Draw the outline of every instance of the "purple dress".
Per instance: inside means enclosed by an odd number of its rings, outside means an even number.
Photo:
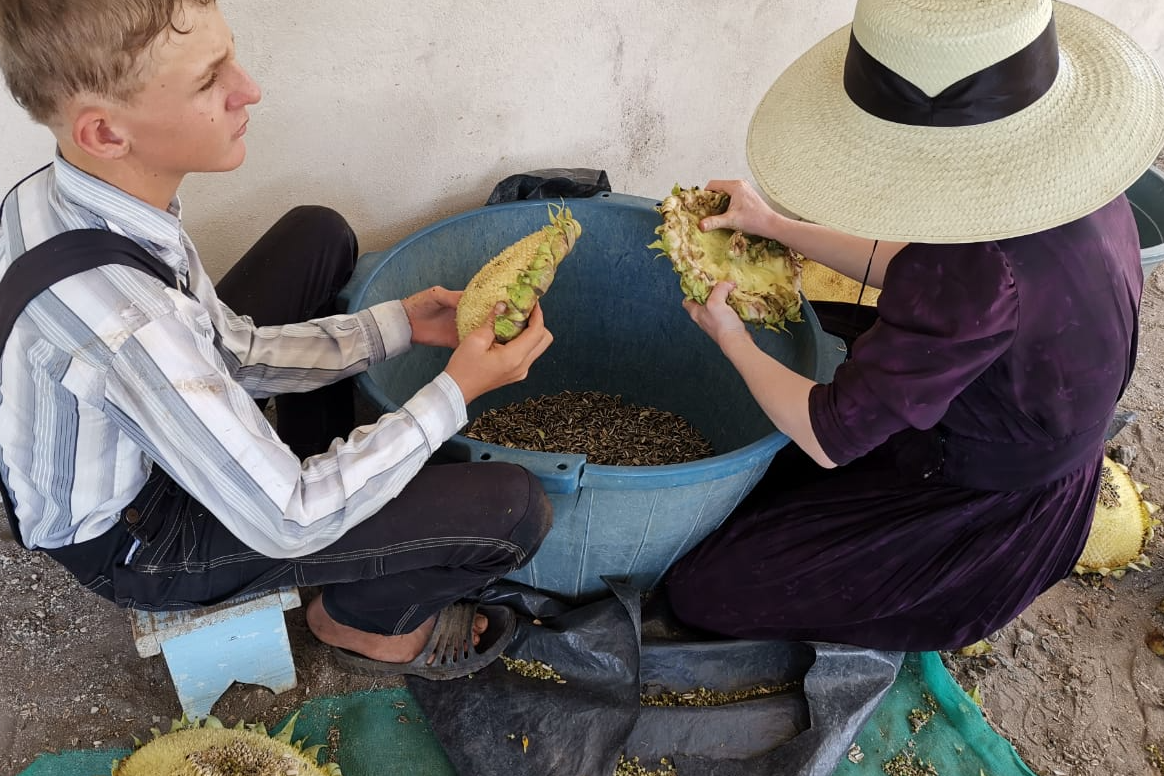
[[[675,565],[668,578],[668,593],[676,615],[691,625],[735,637],[825,641],[910,651],[958,648],[985,637],[1011,621],[1043,591],[1069,574],[1085,543],[1097,494],[1105,433],[1134,366],[1142,272],[1136,227],[1125,196],[1068,225],[1029,236],[976,244],[907,246],[889,264],[878,306],[879,320],[854,343],[851,359],[838,368],[832,383],[813,387],[808,408],[817,438],[837,469],[822,469],[791,444],[779,453],[763,479],[718,530]]]

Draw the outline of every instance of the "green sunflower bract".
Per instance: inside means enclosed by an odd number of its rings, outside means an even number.
[[[572,216],[570,209],[564,206],[549,206],[549,224],[509,246],[483,266],[467,284],[456,311],[456,322],[459,338],[463,340],[470,332],[482,325],[498,302],[505,302],[507,308],[494,319],[495,340],[504,343],[514,338],[525,328],[528,317],[538,300],[549,289],[561,261],[573,248],[582,231],[580,223]]]

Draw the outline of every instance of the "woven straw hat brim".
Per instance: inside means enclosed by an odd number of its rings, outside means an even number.
[[[805,219],[857,236],[899,241],[935,243],[976,242],[1030,234],[1070,222],[1103,206],[1129,187],[1148,168],[1164,146],[1164,80],[1156,63],[1116,26],[1071,5],[1056,2],[1054,10],[1061,54],[1060,72],[1050,90],[1032,106],[1004,119],[968,127],[920,127],[888,122],[865,113],[850,101],[841,83],[851,27],[847,26],[817,44],[782,73],[758,106],[748,131],[748,163],[759,187],[778,204]]]

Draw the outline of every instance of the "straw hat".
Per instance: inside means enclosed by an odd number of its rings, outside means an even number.
[[[753,115],[747,141],[748,160],[758,185],[777,203],[803,218],[863,237],[930,243],[974,242],[1030,234],[1074,220],[1103,206],[1129,187],[1152,163],[1164,145],[1164,80],[1155,62],[1118,28],[1079,8],[1047,0],[857,0],[854,23],[830,35],[794,62],[769,90]]]

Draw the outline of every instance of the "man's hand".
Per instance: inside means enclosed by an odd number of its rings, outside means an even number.
[[[505,310],[505,303],[499,303],[481,326],[469,334],[455,350],[444,371],[457,382],[467,404],[488,391],[525,379],[532,364],[552,344],[553,336],[545,327],[540,305],[536,305],[529,316],[526,328],[515,338],[504,344],[495,342],[493,328],[495,315]]]
[[[735,289],[735,284],[727,281],[717,283],[707,300],[706,304],[700,304],[690,299],[684,300],[683,305],[693,321],[723,349],[728,341],[736,337],[750,337],[744,324],[735,311],[726,304],[726,299],[731,290]]]
[[[462,294],[460,291],[451,291],[439,286],[435,286],[403,299],[402,303],[412,329],[411,343],[416,344],[455,347],[459,344],[455,320],[457,304]]]

